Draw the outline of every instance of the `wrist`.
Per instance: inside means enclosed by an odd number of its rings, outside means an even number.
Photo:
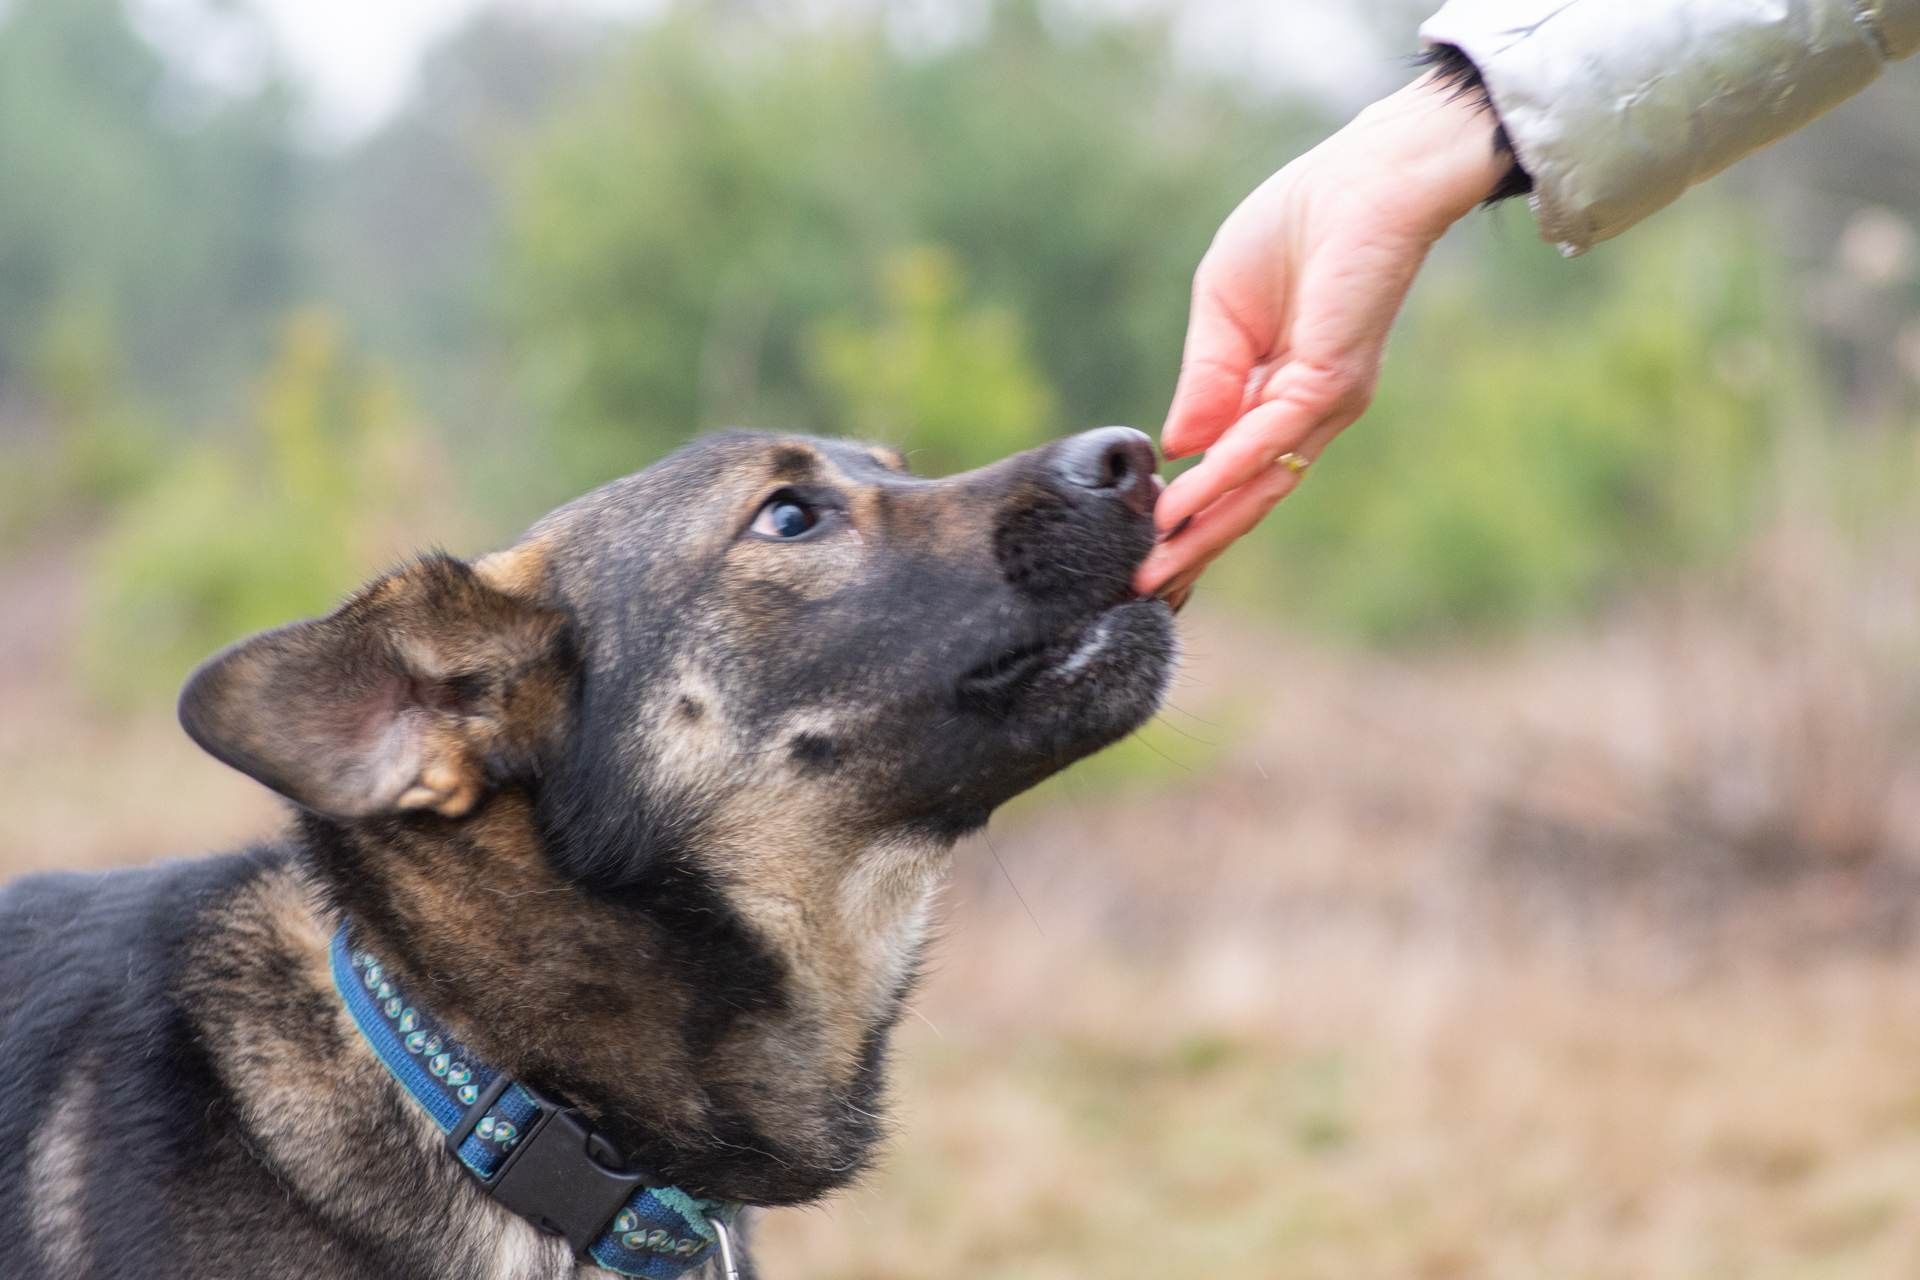
[[[1516,161],[1505,145],[1498,118],[1477,86],[1467,86],[1431,72],[1364,110],[1348,128],[1358,133],[1357,141],[1372,152],[1376,164],[1386,166],[1388,179],[1414,199],[1411,204],[1424,232],[1436,239],[1453,223],[1509,186]]]

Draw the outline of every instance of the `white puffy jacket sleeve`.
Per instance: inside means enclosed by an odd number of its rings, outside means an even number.
[[[1477,66],[1518,159],[1533,181],[1532,199],[1543,236],[1571,255],[1612,237],[1750,152],[1812,120],[1871,83],[1886,64],[1920,50],[1920,0],[1451,0],[1420,29],[1424,44],[1454,46]]]

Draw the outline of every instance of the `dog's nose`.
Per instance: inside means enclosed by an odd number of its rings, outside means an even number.
[[[1153,445],[1145,433],[1129,427],[1110,426],[1081,433],[1060,443],[1051,462],[1057,476],[1072,487],[1123,500],[1142,515],[1151,512],[1155,497],[1154,476],[1157,458]]]

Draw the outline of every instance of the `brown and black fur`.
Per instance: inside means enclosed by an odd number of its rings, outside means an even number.
[[[1151,542],[1152,452],[1139,435],[1109,430],[936,482],[908,475],[896,454],[841,442],[741,434],[711,438],[553,513],[514,547],[469,563],[435,554],[379,578],[332,615],[249,639],[208,662],[182,694],[182,722],[202,746],[296,802],[288,832],[241,854],[104,876],[35,877],[0,894],[0,1268],[10,1277],[544,1279],[581,1275],[565,1244],[495,1206],[443,1153],[436,1130],[372,1057],[331,986],[325,946],[342,917],[421,1002],[489,1063],[579,1107],[636,1163],[697,1194],[768,1206],[806,1203],[845,1185],[869,1164],[878,1136],[886,1043],[918,965],[929,905],[953,843],[1018,791],[1133,729],[1156,706],[1171,658],[1166,606],[1130,598],[1127,582]],[[804,505],[818,522],[799,539],[765,537],[755,518],[775,496]]]

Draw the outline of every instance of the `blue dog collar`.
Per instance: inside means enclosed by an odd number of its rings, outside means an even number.
[[[402,994],[395,979],[372,955],[351,950],[344,925],[331,940],[331,976],[358,1028],[386,1069],[448,1136],[448,1149],[487,1192],[540,1228],[566,1236],[580,1257],[621,1275],[652,1280],[673,1280],[718,1254],[731,1265],[729,1231],[740,1205],[697,1198],[675,1187],[654,1185],[649,1175],[625,1171],[611,1145],[590,1130],[580,1115],[481,1063]]]

